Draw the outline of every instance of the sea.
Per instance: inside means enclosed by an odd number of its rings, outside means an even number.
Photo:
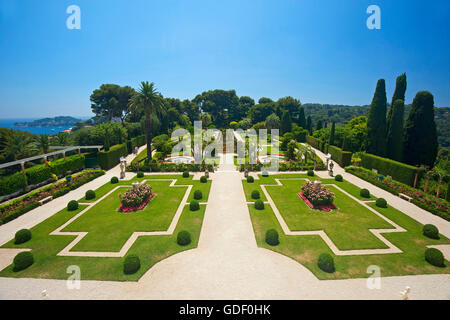
[[[19,127],[14,125],[14,123],[19,122],[27,122],[37,120],[44,118],[44,117],[40,118],[16,118],[4,119],[0,119],[0,128],[6,128],[19,130],[23,131],[27,131],[34,134],[43,134],[54,135],[58,133],[71,128],[73,126],[60,126],[56,127],[52,126],[48,127]],[[89,117],[77,117],[77,118],[85,120],[89,119]]]

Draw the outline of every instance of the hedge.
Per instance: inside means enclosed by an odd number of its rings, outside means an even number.
[[[375,169],[377,170],[379,174],[392,176],[391,177],[395,180],[399,181],[410,186],[413,186],[415,178],[416,173],[418,170],[418,168],[399,162],[390,159],[384,158],[370,154],[362,153],[361,156],[361,165],[365,168],[370,170]]]
[[[49,164],[51,168],[52,173],[53,173],[58,176],[64,175],[66,172],[71,171],[78,171],[84,168],[85,162],[85,156],[81,155],[74,155],[72,156],[66,157],[66,159],[62,158],[55,161],[49,162]]]
[[[182,164],[159,162],[153,162],[151,163],[146,163],[142,165],[139,165],[139,171],[150,172],[184,172],[182,171],[196,172],[205,171],[206,168],[208,168],[209,172],[213,172],[214,168],[212,164],[198,164],[194,163],[186,164]],[[133,163],[127,167],[127,171],[131,171],[136,172],[138,168],[136,163]]]
[[[111,146],[109,150],[110,151],[106,151],[102,150],[98,153],[98,160],[100,167],[104,170],[108,170],[115,166],[119,163],[120,159],[121,156],[126,157],[128,154],[126,143],[118,145]]]
[[[11,175],[1,178],[0,179],[0,196],[11,194],[21,189],[25,188],[26,184],[26,180],[25,177],[22,172],[18,172]]]
[[[345,167],[350,165],[351,163],[352,153],[348,151],[344,151],[341,149],[335,146],[328,146],[328,152],[331,156],[332,159],[338,163],[341,167]]]
[[[44,164],[40,165],[37,165],[32,167],[25,170],[25,172],[27,179],[28,184],[33,185],[38,184],[47,180],[51,178],[52,171],[51,167]]]
[[[131,139],[131,144],[132,150],[129,150],[129,152],[132,152],[135,147],[140,147],[145,144],[146,144],[146,139],[145,135],[142,135],[135,137]]]
[[[307,137],[306,135],[306,142],[313,147],[317,149],[321,149],[319,148],[319,144],[320,140],[317,138],[315,138],[313,137],[308,135]]]
[[[16,272],[23,270],[30,266],[34,263],[34,258],[32,253],[28,251],[24,252],[21,252],[16,255],[13,261],[13,271]]]

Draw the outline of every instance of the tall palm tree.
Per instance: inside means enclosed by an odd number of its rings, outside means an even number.
[[[131,110],[135,109],[143,108],[145,112],[145,128],[147,147],[147,158],[150,162],[152,158],[151,155],[151,114],[164,114],[164,106],[161,94],[157,91],[153,82],[149,83],[148,81],[142,81],[139,89],[131,98],[129,102],[129,107]]]
[[[28,156],[35,154],[33,146],[33,142],[27,136],[22,133],[18,132],[12,132],[6,136],[3,142],[1,147],[3,156],[8,159],[16,160],[25,158]]]

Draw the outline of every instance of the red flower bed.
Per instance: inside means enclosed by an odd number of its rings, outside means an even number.
[[[143,203],[136,207],[127,207],[122,204],[119,206],[118,211],[126,213],[128,213],[136,211],[143,210],[146,206],[151,200],[155,195],[156,194],[152,194],[146,198]]]
[[[315,209],[327,212],[329,212],[332,210],[337,209],[337,208],[333,203],[326,205],[316,205],[316,206],[311,203],[306,196],[304,196],[302,192],[299,192],[298,195],[301,199],[305,201],[305,202],[311,209]]]
[[[140,184],[137,188],[133,188],[129,189],[123,194],[118,194],[121,200],[121,204],[118,210],[122,212],[129,212],[141,210],[144,208],[153,197],[155,195],[151,191],[151,187],[146,184]]]

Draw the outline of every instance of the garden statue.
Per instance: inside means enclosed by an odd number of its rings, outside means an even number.
[[[121,157],[120,160],[120,179],[124,179],[125,177],[125,175],[126,161],[124,157]]]
[[[330,161],[329,166],[329,175],[332,176],[333,176],[333,169],[334,165],[333,161]]]
[[[47,300],[48,298],[48,294],[45,288],[41,293],[41,296],[43,300]]]
[[[209,176],[209,172],[208,167],[206,167],[205,172],[205,176],[208,180]]]
[[[248,176],[248,172],[249,174],[248,170],[247,163],[245,163],[244,173],[244,177],[247,178]]]
[[[410,292],[410,288],[408,285],[403,292],[402,290],[400,293],[402,296],[402,300],[409,300],[409,296],[408,296]]]

